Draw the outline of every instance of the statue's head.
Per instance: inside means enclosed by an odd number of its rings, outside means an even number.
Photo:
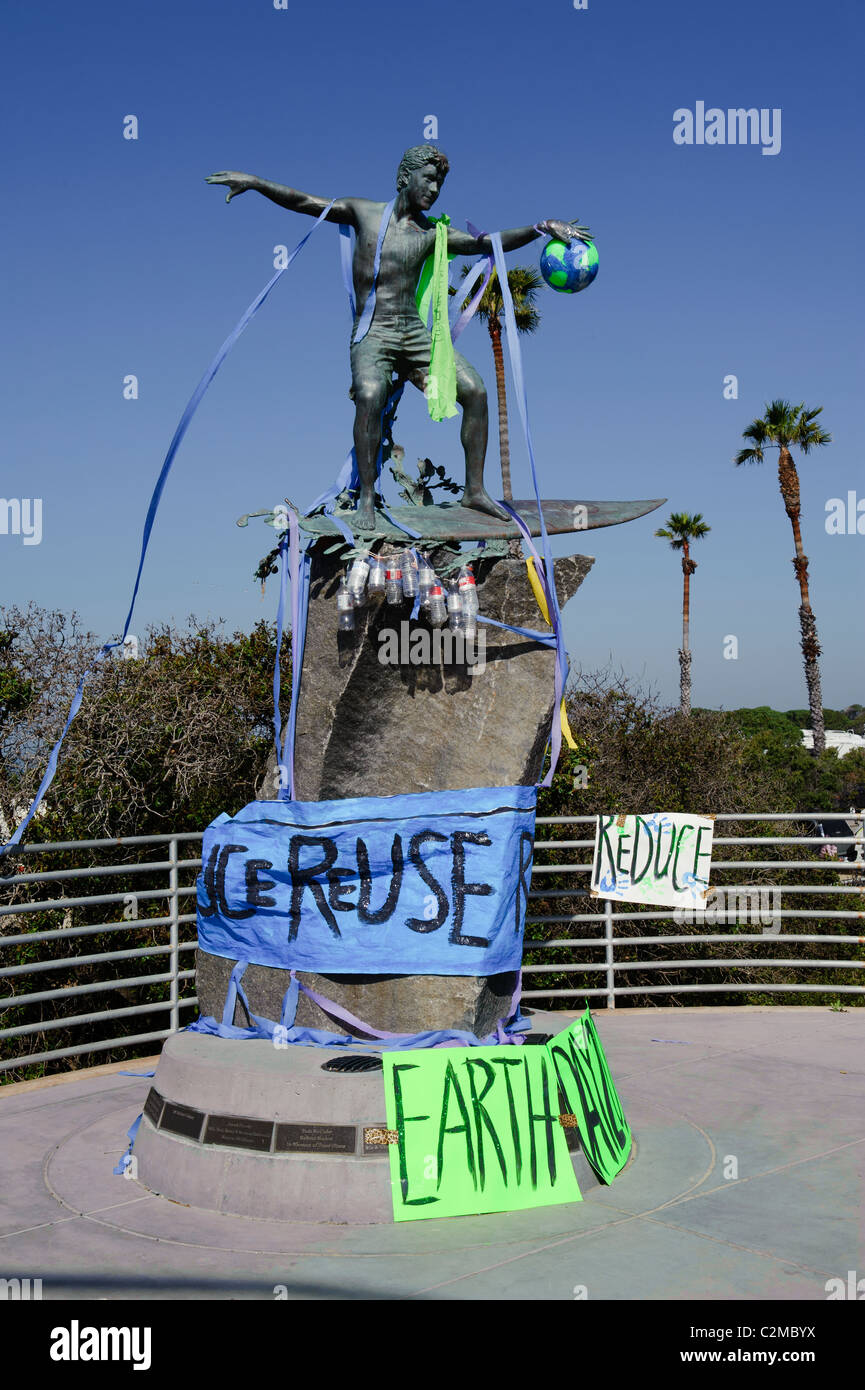
[[[398,192],[408,189],[417,195],[417,199],[422,206],[431,206],[436,199],[449,168],[449,163],[445,154],[433,145],[425,144],[409,148],[404,154],[397,170],[396,188]],[[434,189],[425,177],[429,168],[435,171]]]

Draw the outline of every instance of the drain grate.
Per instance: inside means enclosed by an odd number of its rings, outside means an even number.
[[[355,1073],[381,1071],[383,1066],[381,1058],[375,1056],[352,1055],[335,1057],[322,1064],[322,1070],[329,1072],[346,1073]]]

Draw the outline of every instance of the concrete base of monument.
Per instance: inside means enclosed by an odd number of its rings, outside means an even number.
[[[228,1214],[274,1220],[364,1224],[393,1222],[388,1146],[374,1142],[386,1119],[381,1071],[335,1073],[322,1070],[324,1062],[345,1052],[298,1046],[278,1049],[266,1040],[234,1041],[185,1031],[166,1040],[134,1145],[138,1179],[151,1191],[179,1203]],[[566,1131],[581,1192],[585,1198],[603,1186],[588,1163],[574,1129]],[[558,1015],[534,1014],[532,1031],[554,1033],[562,1027]]]

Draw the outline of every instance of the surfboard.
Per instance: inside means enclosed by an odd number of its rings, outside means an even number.
[[[427,506],[396,506],[389,509],[396,522],[420,533],[421,539],[432,541],[502,539],[517,538],[521,533],[515,522],[496,518],[453,501]],[[558,535],[613,526],[639,518],[661,507],[667,498],[646,500],[622,501],[603,500],[583,501],[560,499],[542,500],[543,515],[548,535]],[[339,509],[336,514],[352,531],[367,538],[375,537],[390,540],[405,539],[406,532],[393,525],[381,511],[377,510],[375,532],[361,531],[356,524],[356,511]],[[307,533],[319,536],[337,536],[341,533],[331,517],[318,514],[311,516],[299,515],[299,525]],[[535,500],[517,500],[510,504],[527,525],[533,537],[540,535],[540,520]]]

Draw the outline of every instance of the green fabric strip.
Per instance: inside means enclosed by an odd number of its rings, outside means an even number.
[[[436,220],[436,236],[430,285],[432,304],[432,341],[429,379],[426,392],[430,417],[437,422],[456,414],[456,378],[455,359],[448,314],[448,263],[447,228],[451,219],[444,215]],[[425,279],[422,271],[421,282]]]
[[[416,292],[416,301],[419,315],[425,326],[428,322],[430,306],[432,295],[432,283],[434,260],[434,252],[428,256],[423,265]]]

